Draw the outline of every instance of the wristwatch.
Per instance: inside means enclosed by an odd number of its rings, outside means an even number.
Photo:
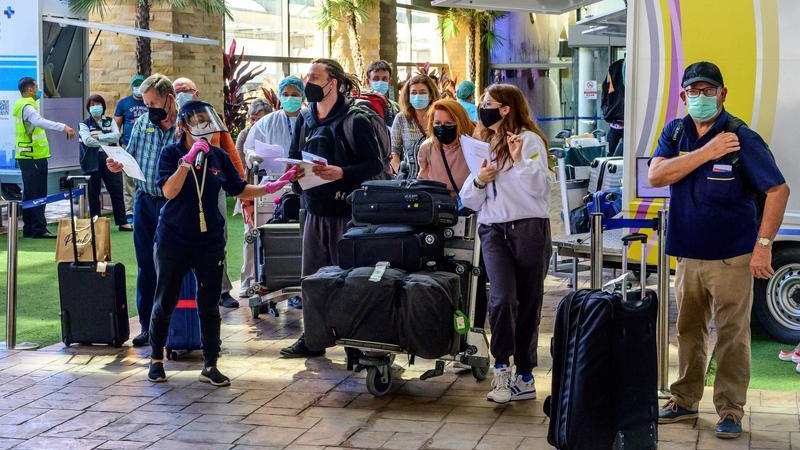
[[[485,188],[487,184],[481,181],[479,178],[475,177],[473,183],[477,189],[483,189]]]
[[[756,240],[757,244],[763,247],[770,247],[772,244],[772,240],[768,238],[764,237],[760,237]]]
[[[184,167],[188,169],[192,169],[192,165],[184,160],[182,157],[179,161],[180,161],[180,167]]]

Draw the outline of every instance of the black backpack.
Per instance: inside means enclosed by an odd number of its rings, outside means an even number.
[[[608,74],[606,79],[602,85],[601,109],[603,113],[604,120],[609,123],[622,122],[624,119],[625,87],[623,81],[624,59],[620,59],[609,66]]]
[[[740,158],[741,150],[724,156],[718,161],[731,165],[737,176],[743,177],[744,180],[749,180],[742,166]],[[759,224],[763,215],[766,200],[766,194],[755,187],[754,183],[748,181],[752,191],[757,213],[757,219]],[[684,125],[682,119],[675,119],[677,123],[671,135],[670,140],[673,149],[677,150],[679,142],[684,133]],[[725,126],[725,131],[737,134],[742,126],[747,125],[744,121],[730,114],[728,120]],[[774,160],[774,155],[765,141],[765,146],[771,158]]]
[[[354,132],[354,121],[357,116],[365,117],[370,123],[375,133],[379,148],[379,157],[382,163],[382,171],[371,179],[380,180],[390,179],[391,145],[389,130],[383,117],[370,107],[368,101],[361,99],[354,99],[347,112],[343,114],[332,123],[326,126],[336,135],[336,129],[341,125],[344,133],[344,137],[350,152],[354,151],[358,144],[355,139]],[[304,142],[306,138],[306,125],[309,120],[313,120],[311,108],[306,108],[300,112],[304,119],[300,129],[300,143]],[[353,155],[348,154],[348,161],[354,161]]]
[[[281,196],[280,201],[276,206],[272,217],[267,223],[299,223],[301,204],[301,197],[299,194],[292,192],[286,192]]]

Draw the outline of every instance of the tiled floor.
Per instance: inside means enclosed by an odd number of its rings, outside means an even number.
[[[224,355],[219,365],[234,381],[230,388],[215,389],[196,380],[201,363],[198,357],[168,364],[169,382],[155,386],[146,380],[147,352],[128,349],[118,352],[103,347],[63,349],[60,344],[38,352],[0,354],[0,449],[133,449],[188,450],[221,449],[254,450],[258,449],[317,450],[341,447],[364,449],[415,450],[420,448],[451,450],[534,450],[550,448],[546,442],[547,427],[541,400],[498,406],[484,400],[490,382],[477,383],[470,375],[449,371],[442,377],[420,382],[418,376],[432,365],[424,360],[409,368],[402,360],[395,393],[378,399],[365,392],[364,375],[345,371],[342,350],[334,349],[324,358],[305,360],[280,360],[277,350],[293,341],[300,331],[300,313],[291,310],[277,319],[266,316],[253,323],[246,308],[224,314]],[[661,450],[752,449],[800,449],[800,429],[797,394],[751,391],[745,421],[748,433],[736,441],[720,441],[713,436],[715,418],[709,390],[702,406],[702,417],[695,423],[660,427]],[[541,344],[549,344],[556,301],[566,293],[566,281],[551,277],[543,316]],[[549,393],[549,359],[544,358],[536,371],[540,400]],[[550,355],[545,346],[539,354]]]

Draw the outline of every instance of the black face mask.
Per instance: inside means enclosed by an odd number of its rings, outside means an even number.
[[[448,145],[452,143],[456,140],[457,136],[457,129],[456,125],[438,125],[433,127],[433,133],[436,138],[444,145]]]
[[[326,96],[324,92],[324,88],[327,87],[330,81],[324,86],[320,86],[312,83],[306,83],[304,90],[305,95],[308,102],[319,102],[323,100]]]
[[[484,127],[488,128],[494,125],[498,122],[503,118],[500,112],[500,108],[486,109],[488,108],[479,108],[478,111],[479,118],[481,123]]]
[[[165,108],[148,108],[148,114],[150,122],[155,125],[159,125],[163,121],[167,119],[168,113]],[[169,104],[170,98],[169,100],[169,94],[164,105]]]

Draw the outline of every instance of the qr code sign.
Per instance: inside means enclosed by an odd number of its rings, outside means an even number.
[[[0,100],[0,116],[8,116],[9,114],[9,100]]]

